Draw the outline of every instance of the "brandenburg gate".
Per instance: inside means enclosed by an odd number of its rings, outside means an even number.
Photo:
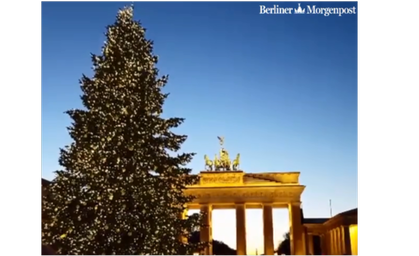
[[[305,186],[299,184],[299,172],[246,173],[239,169],[240,159],[240,154],[231,162],[227,151],[223,147],[224,138],[218,137],[221,145],[220,156],[212,160],[205,156],[205,171],[199,172],[200,180],[198,184],[187,187],[185,194],[195,196],[194,201],[187,205],[187,209],[200,209],[201,213],[205,213],[205,222],[200,231],[200,238],[202,242],[208,242],[212,241],[212,210],[217,209],[235,209],[236,213],[236,244],[237,255],[246,255],[246,209],[263,209],[263,217],[264,255],[274,255],[274,243],[273,214],[273,208],[287,208],[289,212],[289,220],[291,244],[291,254],[296,255],[306,255],[301,212],[301,195],[305,188]],[[210,246],[200,253],[206,255],[212,255],[212,247]]]

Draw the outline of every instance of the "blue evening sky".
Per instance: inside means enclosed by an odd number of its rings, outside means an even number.
[[[176,131],[190,136],[182,149],[198,153],[191,164],[195,174],[204,168],[203,154],[213,157],[219,150],[217,136],[225,136],[225,146],[232,157],[241,152],[241,167],[246,172],[301,171],[300,182],[307,186],[302,198],[305,217],[329,217],[329,199],[332,199],[334,214],[357,207],[357,15],[330,16],[316,15],[259,15],[259,4],[271,6],[275,3],[187,3],[135,3],[135,16],[147,29],[147,37],[155,42],[155,53],[161,57],[158,66],[162,74],[171,75],[165,91],[172,93],[165,105],[165,116],[186,117],[186,122]],[[118,9],[123,3],[44,3],[42,10],[42,177],[52,179],[58,166],[59,148],[71,142],[66,129],[71,120],[63,113],[67,109],[81,107],[78,79],[84,73],[91,76],[90,52],[99,53],[104,40],[105,26],[113,23]],[[235,248],[235,210],[215,210],[213,236]],[[247,210],[248,254],[255,251],[263,252],[262,210]],[[288,228],[288,214],[286,209],[274,210],[275,247]],[[316,3],[317,6],[336,7],[340,6],[353,7],[357,3]],[[282,6],[297,7],[297,2],[277,3]]]

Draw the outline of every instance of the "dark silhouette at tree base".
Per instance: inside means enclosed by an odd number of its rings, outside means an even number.
[[[291,248],[290,233],[288,232],[284,234],[284,239],[279,245],[276,251],[275,252],[279,255],[291,255]],[[314,255],[322,255],[320,237],[315,235],[314,237],[313,235],[313,245]]]
[[[290,233],[289,232],[288,232],[284,234],[284,239],[279,245],[276,251],[277,254],[279,255],[283,255],[283,254],[287,255],[291,255],[290,235]]]
[[[228,246],[228,245],[221,241],[215,240],[212,241],[213,253],[215,255],[235,255],[237,254],[236,250],[233,249]],[[199,231],[194,231],[196,232],[193,232],[189,239],[189,243],[193,243],[193,244],[201,242],[200,241],[200,235]]]

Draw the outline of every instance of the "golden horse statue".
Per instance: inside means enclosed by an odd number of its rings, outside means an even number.
[[[211,172],[213,168],[213,161],[211,161],[207,155],[204,155],[205,163],[205,168],[209,167],[208,168]]]
[[[217,156],[218,155],[215,155],[214,159],[213,163],[214,161],[214,170],[219,171],[221,168],[221,163]]]
[[[204,155],[205,163],[205,167],[207,168],[208,167],[212,172],[212,170],[219,171],[227,171],[236,170],[238,167],[240,163],[240,154],[238,154],[232,165],[232,161],[230,160],[228,151],[227,150],[223,148],[224,141],[224,137],[218,136],[217,137],[220,143],[221,148],[220,151],[219,156],[215,155],[215,157],[213,161],[210,160],[207,155]]]
[[[239,152],[233,162],[232,166],[233,170],[237,171],[240,164],[240,154]]]
[[[228,151],[223,148],[220,151],[220,156],[221,168],[222,168],[227,171],[230,171],[231,169],[231,160],[230,160]]]

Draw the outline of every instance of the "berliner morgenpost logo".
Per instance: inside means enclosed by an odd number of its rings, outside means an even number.
[[[333,15],[343,16],[344,15],[351,15],[356,14],[356,6],[342,7],[319,7],[314,4],[309,5],[305,5],[303,8],[299,2],[297,7],[288,7],[282,6],[275,4],[271,6],[261,5],[259,7],[259,14],[280,14],[287,15],[296,14],[300,15],[305,14],[317,14],[322,15],[326,17]]]

